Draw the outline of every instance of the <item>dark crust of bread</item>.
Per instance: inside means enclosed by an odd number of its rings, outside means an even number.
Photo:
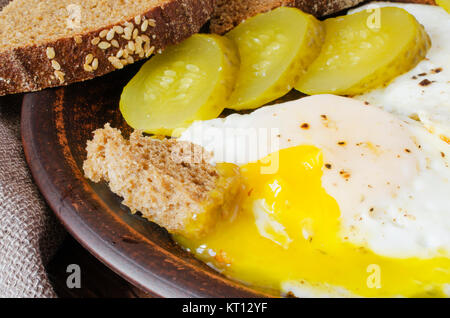
[[[390,0],[393,2],[410,3],[421,4],[436,5],[436,2],[433,0]]]
[[[284,6],[289,6],[296,7],[307,13],[309,13],[317,17],[328,15],[344,10],[365,1],[366,0],[216,0],[216,5],[211,22],[211,32],[221,34],[225,33],[244,20],[259,13],[269,11],[277,7]]]
[[[129,41],[116,34],[115,38],[119,43],[119,48],[113,47],[103,50],[90,42],[98,36],[102,30],[108,30],[117,25],[123,25],[126,21],[121,21],[114,25],[106,25],[102,28],[89,33],[81,34],[77,38],[79,43],[75,42],[75,37],[60,39],[51,43],[22,47],[11,50],[0,52],[0,96],[8,94],[36,91],[46,88],[67,85],[72,83],[91,79],[108,73],[116,69],[107,57],[115,56],[118,51],[126,46]],[[204,24],[209,20],[213,11],[214,0],[172,0],[161,6],[153,8],[147,12],[140,14],[148,19],[153,19],[157,24],[153,27],[149,26],[145,32],[139,31],[139,35],[146,34],[151,40],[151,45],[155,47],[155,52],[172,44],[178,43],[199,31]],[[47,57],[47,47],[53,48],[55,53],[54,61],[58,62],[65,79],[61,81],[55,74],[55,70],[52,65],[52,60]],[[89,72],[84,69],[85,59],[88,54],[92,54],[98,61],[98,67],[95,71]],[[135,53],[132,57],[136,61],[142,59]],[[136,25],[133,18],[127,21]]]
[[[244,20],[259,13],[269,11],[280,6],[292,6],[295,0],[220,0],[216,0],[215,8],[210,23],[210,30],[212,33],[223,34],[239,24]]]
[[[342,10],[350,8],[359,4],[366,0],[329,0],[325,1],[319,0],[320,1],[302,0],[295,0],[295,7],[299,8],[305,12],[312,14],[318,17],[326,16],[332,14],[342,11]]]
[[[309,13],[317,17],[321,17],[331,15],[352,7],[367,1],[365,0],[216,0],[216,5],[211,22],[210,28],[213,33],[223,34],[230,30],[244,20],[257,14],[262,12],[266,12],[281,6],[289,6],[296,7],[307,13]],[[390,0],[393,2],[428,4],[435,5],[435,0]]]

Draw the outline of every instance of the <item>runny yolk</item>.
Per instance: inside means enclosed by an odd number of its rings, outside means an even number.
[[[297,146],[276,152],[257,162],[248,163],[240,168],[244,184],[239,203],[239,209],[234,218],[219,221],[214,231],[199,240],[189,240],[179,237],[175,238],[180,244],[189,249],[200,259],[232,278],[256,286],[280,291],[282,283],[295,280],[299,284],[308,284],[326,292],[330,286],[346,290],[356,296],[385,297],[405,296],[410,297],[445,296],[443,289],[450,283],[450,259],[446,257],[438,257],[430,259],[408,258],[391,258],[378,255],[363,246],[357,246],[345,240],[340,229],[340,212],[337,202],[327,194],[321,183],[323,161],[321,151],[314,146]]]

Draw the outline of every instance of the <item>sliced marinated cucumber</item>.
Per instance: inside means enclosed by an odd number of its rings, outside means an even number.
[[[450,14],[450,0],[436,0],[436,3],[443,8]]]
[[[127,123],[132,127],[152,134],[165,135],[180,134],[179,128],[186,127],[195,120],[203,120],[215,118],[222,112],[232,91],[239,66],[239,59],[237,49],[232,41],[226,38],[215,35],[198,34],[191,37],[180,44],[168,48],[161,54],[154,57],[144,64],[140,70],[124,88],[120,101],[120,109]]]
[[[233,40],[238,46],[241,60],[240,70],[238,75],[235,89],[230,99],[228,107],[236,110],[257,108],[284,95],[290,91],[309,65],[318,56],[324,37],[324,32],[321,23],[312,16],[304,13],[298,9],[282,7],[267,13],[261,14],[247,20],[228,33],[226,37]]]
[[[296,89],[307,94],[317,94],[328,93],[344,95],[357,95],[388,83],[397,76],[411,69],[424,58],[431,44],[430,39],[424,29],[411,14],[400,8],[384,7],[371,12],[364,11],[350,15],[324,20],[326,32],[325,42],[319,55],[296,85]]]

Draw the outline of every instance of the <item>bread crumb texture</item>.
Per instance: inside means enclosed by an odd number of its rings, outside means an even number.
[[[2,50],[25,45],[36,45],[57,40],[64,37],[69,37],[99,29],[112,24],[130,19],[156,6],[165,4],[170,1],[128,0],[113,1],[103,0],[54,0],[50,1],[32,0],[13,0],[2,11],[0,15],[0,41]]]
[[[83,165],[85,176],[95,182],[106,181],[112,191],[123,198],[123,204],[129,207],[132,213],[140,212],[146,218],[166,228],[169,232],[187,237],[200,237],[212,229],[218,218],[226,217],[226,214],[240,187],[240,180],[237,166],[229,165],[217,167],[207,163],[212,156],[200,146],[187,142],[180,142],[173,139],[161,139],[145,136],[139,131],[132,132],[128,141],[122,136],[121,131],[106,124],[103,128],[95,130],[93,139],[87,142],[87,158]]]

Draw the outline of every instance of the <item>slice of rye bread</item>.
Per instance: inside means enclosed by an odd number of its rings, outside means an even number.
[[[223,34],[230,30],[244,20],[257,14],[268,11],[281,6],[289,6],[296,7],[307,13],[309,13],[317,17],[321,17],[333,14],[368,1],[364,0],[216,0],[216,4],[211,21],[210,30],[214,33]],[[428,4],[435,4],[434,0],[395,0],[398,2],[406,2]]]
[[[141,132],[137,131],[133,132],[128,140],[123,137],[120,130],[112,128],[107,123],[103,128],[95,130],[93,139],[87,142],[87,158],[82,166],[86,177],[95,182],[106,181],[112,191],[123,198],[123,204],[129,207],[133,213],[138,211],[146,218],[166,228],[169,232],[187,237],[199,237],[213,228],[218,218],[227,217],[228,207],[234,200],[240,186],[240,178],[236,166],[232,166],[228,169],[221,169],[208,163],[212,155],[205,151],[203,147],[188,142],[171,139],[157,139],[143,136]]]
[[[210,18],[213,11],[214,0],[38,0],[13,0],[0,11],[0,95],[36,91],[46,88],[65,85],[94,78],[145,58],[169,45],[178,43],[198,31]]]

